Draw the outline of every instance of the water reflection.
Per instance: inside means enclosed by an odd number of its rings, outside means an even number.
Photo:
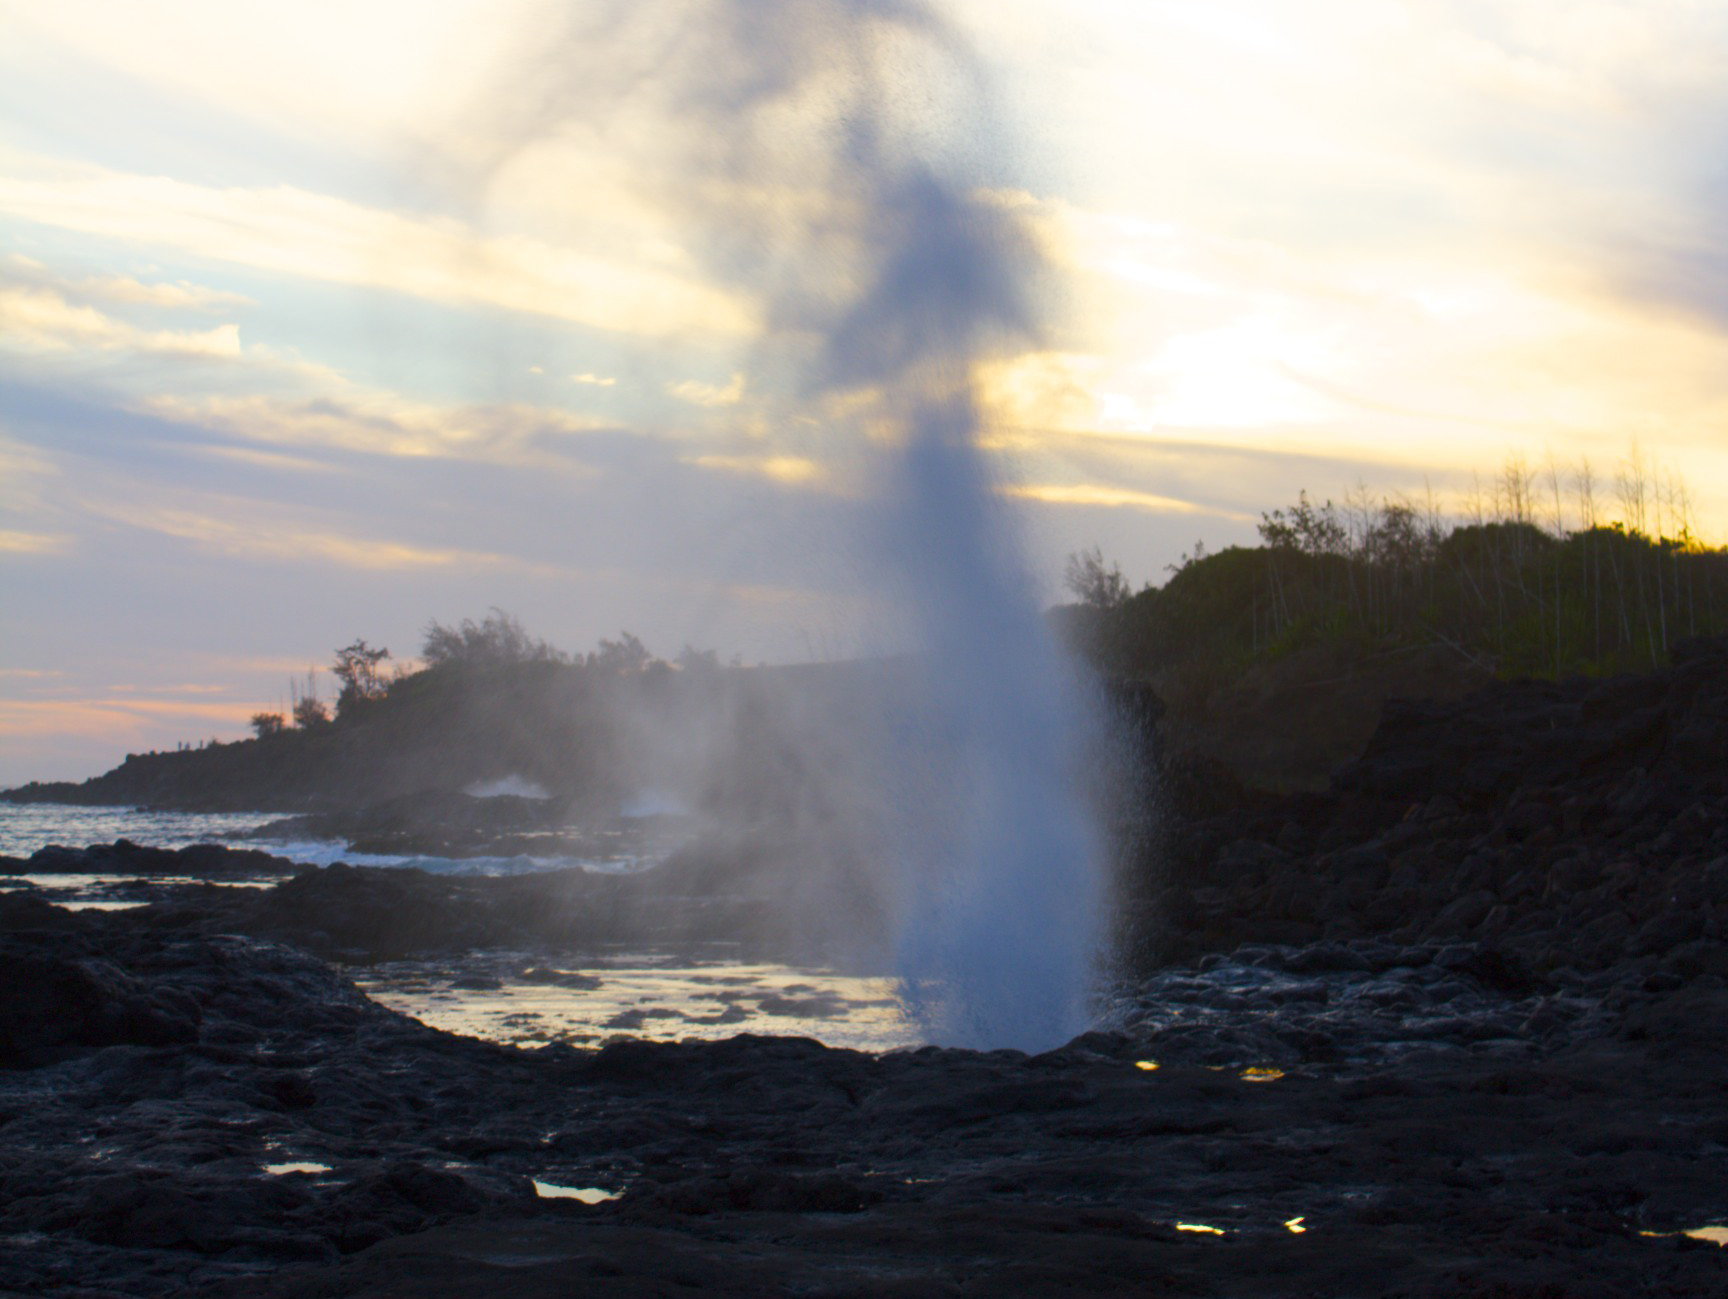
[[[1719,1246],[1728,1246],[1728,1226],[1711,1225],[1696,1228],[1673,1231],[1642,1230],[1638,1233],[1641,1237],[1654,1238],[1672,1238],[1681,1236],[1697,1240],[1713,1243]]]
[[[145,905],[158,897],[163,889],[197,886],[207,884],[223,887],[265,889],[279,883],[279,877],[209,881],[190,876],[164,875],[149,876],[73,873],[27,873],[0,876],[0,892],[26,892],[42,900],[69,910],[123,910]]]
[[[878,1051],[923,1044],[922,1033],[904,1014],[890,979],[743,959],[707,951],[611,953],[553,962],[525,953],[475,955],[458,961],[397,961],[355,970],[357,985],[376,1001],[445,1031],[516,1045],[597,1045],[619,1034],[654,1040],[721,1039],[741,1032],[814,1038],[832,1046]]]
[[[619,1198],[621,1193],[598,1187],[570,1187],[534,1179],[533,1184],[536,1195],[542,1198],[563,1198],[574,1199],[586,1204],[597,1204]]]

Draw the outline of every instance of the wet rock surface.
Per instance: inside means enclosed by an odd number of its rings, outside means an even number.
[[[1728,997],[1719,987],[1650,994],[1634,981],[1509,997],[1469,968],[1471,949],[1341,946],[1316,964],[1303,949],[1267,949],[1140,983],[1115,1009],[1121,1031],[1093,1033],[1044,1056],[923,1049],[873,1056],[783,1037],[520,1050],[442,1034],[371,1004],[322,962],[289,948],[247,940],[119,931],[107,916],[76,932],[13,931],[0,944],[8,973],[32,962],[54,977],[33,981],[37,1009],[4,1021],[8,1068],[0,1069],[0,1292],[27,1294],[526,1295],[571,1293],[1061,1294],[1100,1293],[1407,1295],[1722,1294],[1728,1264],[1713,1245],[1661,1233],[1722,1221],[1728,1208],[1727,1071],[1720,1057]],[[17,1028],[44,1015],[84,1027],[42,1044]],[[536,1184],[620,1194],[602,1204],[536,1194]]]
[[[76,848],[50,844],[25,858],[0,856],[0,875],[81,875],[162,876],[220,880],[251,879],[294,874],[304,868],[288,859],[254,849],[239,849],[213,844],[197,844],[174,850],[141,845],[122,839],[110,844]]]
[[[515,940],[565,889],[563,921],[635,914],[605,884],[304,872],[263,893],[190,885],[139,911],[75,915],[28,896],[0,902],[0,1292],[33,1295],[518,1296],[596,1294],[1004,1295],[1685,1296],[1728,1294],[1728,1255],[1684,1231],[1728,1222],[1728,943],[1728,646],[1689,646],[1669,672],[1609,683],[1498,686],[1471,701],[1391,710],[1369,751],[1324,794],[1170,815],[1159,869],[1124,881],[1142,962],[1112,984],[1099,1030],[1044,1056],[925,1049],[870,1056],[785,1037],[518,1049],[442,1034],[371,1003],[317,956]]]

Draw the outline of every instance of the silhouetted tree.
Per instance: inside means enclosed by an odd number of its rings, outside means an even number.
[[[328,706],[318,695],[314,669],[308,669],[303,688],[298,681],[290,680],[290,716],[295,726],[305,731],[330,723],[331,718]]]
[[[429,669],[449,666],[492,667],[536,661],[563,662],[567,657],[543,640],[531,637],[516,618],[494,606],[482,622],[466,619],[454,628],[432,620],[425,629],[421,655]]]
[[[640,672],[656,661],[637,636],[627,632],[621,632],[619,640],[602,639],[597,650],[588,654],[584,660],[584,665],[599,671],[620,674]]]
[[[349,645],[337,650],[332,672],[342,684],[336,705],[338,716],[348,715],[358,706],[383,696],[389,686],[381,671],[381,665],[392,656],[387,648],[370,646],[361,638]]]
[[[1106,565],[1099,547],[1095,545],[1088,550],[1068,555],[1063,583],[1082,605],[1099,609],[1115,608],[1126,602],[1132,593],[1118,565],[1113,562]]]
[[[674,661],[679,669],[694,674],[712,674],[718,672],[720,666],[717,652],[711,649],[699,651],[687,644]]]

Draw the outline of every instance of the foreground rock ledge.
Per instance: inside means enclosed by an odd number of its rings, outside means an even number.
[[[5,1067],[0,1073],[0,1293],[37,1295],[510,1296],[585,1294],[1066,1295],[1085,1293],[1576,1296],[1723,1294],[1728,1262],[1714,1245],[1664,1233],[1721,1221],[1728,1205],[1727,994],[1703,988],[1652,994],[1617,983],[1618,1009],[1573,1035],[1406,1053],[1396,1065],[1302,1065],[1269,1082],[1175,1060],[1142,1069],[1146,1041],[1095,1033],[1046,1056],[930,1050],[874,1057],[791,1038],[523,1051],[441,1034],[366,1001],[330,967],[296,950],[241,938],[164,936],[93,921],[72,930],[21,929],[0,937]],[[601,1205],[536,1195],[533,1182],[622,1193]]]

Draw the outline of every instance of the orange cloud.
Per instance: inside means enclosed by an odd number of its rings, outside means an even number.
[[[120,741],[143,734],[146,728],[159,729],[163,722],[179,722],[187,726],[189,735],[212,725],[242,730],[253,713],[275,710],[276,705],[267,703],[205,702],[183,699],[115,698],[50,699],[46,700],[0,700],[0,737],[17,738],[71,737]]]

